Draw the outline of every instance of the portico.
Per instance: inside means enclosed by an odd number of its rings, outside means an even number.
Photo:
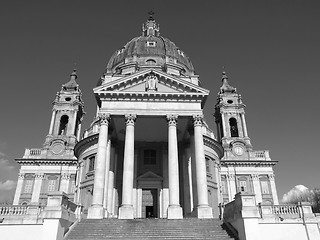
[[[112,209],[116,207],[113,201],[114,197],[109,194],[117,194],[113,189],[115,185],[119,185],[117,197],[119,202],[119,211],[118,218],[123,219],[143,218],[146,210],[142,208],[142,193],[144,189],[155,189],[156,212],[157,217],[173,219],[182,219],[184,214],[181,202],[186,201],[180,199],[184,190],[182,185],[190,179],[183,179],[183,161],[188,161],[186,153],[191,151],[185,149],[190,127],[194,129],[194,147],[196,154],[194,159],[197,170],[194,178],[199,190],[193,193],[189,193],[189,196],[196,195],[199,205],[194,207],[194,214],[200,218],[213,216],[209,208],[206,181],[206,171],[202,135],[200,135],[200,141],[195,140],[198,133],[202,134],[202,116],[198,114],[193,116],[181,116],[173,114],[150,116],[128,114],[123,117],[106,113],[101,113],[97,122],[100,126],[99,131],[99,139],[97,144],[96,171],[91,205],[88,210],[88,218],[102,218],[106,216],[111,216]],[[119,176],[115,179],[115,184],[109,184],[109,173]],[[114,166],[116,154],[118,161],[118,168],[115,172],[111,171],[110,165]],[[117,142],[118,146],[114,154],[109,153],[113,147],[113,142]],[[204,209],[212,215],[205,216],[198,213]],[[109,206],[110,210],[104,207],[104,201]],[[109,138],[111,145],[107,144]]]

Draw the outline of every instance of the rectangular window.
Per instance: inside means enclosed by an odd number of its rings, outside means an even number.
[[[241,189],[238,189],[242,192],[247,192],[247,181],[241,180],[239,180],[239,188]]]
[[[150,47],[155,47],[156,46],[156,42],[152,41],[147,41],[147,46]]]
[[[91,156],[90,158],[89,156],[89,166],[88,170],[89,172],[94,170],[95,166],[95,156]]]
[[[25,180],[24,194],[25,193],[32,193],[33,181],[34,180]]]
[[[152,149],[148,149],[144,150],[144,165],[156,165],[156,152],[157,154],[156,150]]]
[[[48,192],[54,192],[56,189],[56,180],[49,180],[48,183]]]
[[[206,170],[208,174],[210,171],[210,159],[206,158]]]
[[[270,194],[268,182],[266,181],[261,181],[261,188],[262,194]]]

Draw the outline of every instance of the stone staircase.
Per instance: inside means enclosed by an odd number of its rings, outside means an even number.
[[[112,239],[137,239],[141,240],[150,239],[197,239],[211,239],[218,240],[237,239],[228,233],[220,220],[216,219],[204,219],[188,218],[181,220],[153,219],[139,219],[129,220],[107,219],[98,220],[90,219],[83,219],[74,227],[65,239],[70,240],[89,240]]]

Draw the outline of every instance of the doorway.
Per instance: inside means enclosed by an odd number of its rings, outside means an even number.
[[[154,188],[151,188],[147,189],[142,189],[142,218],[158,218],[158,189]]]

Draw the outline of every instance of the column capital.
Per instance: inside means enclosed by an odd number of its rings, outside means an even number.
[[[233,181],[235,180],[235,175],[233,174],[228,174],[226,175],[228,180]]]
[[[61,175],[61,179],[68,180],[70,180],[71,176],[71,174],[69,173],[62,173]]]
[[[18,178],[19,179],[24,179],[25,177],[25,173],[19,173]]]
[[[168,114],[166,117],[168,122],[168,126],[176,126],[177,124],[178,115],[174,114]]]
[[[110,119],[110,114],[108,113],[100,113],[99,112],[98,117],[100,121],[100,125],[109,125]]]
[[[193,115],[193,123],[195,127],[197,126],[201,126],[202,128],[203,120],[203,115],[201,114],[197,114]]]
[[[274,180],[275,175],[273,174],[268,174],[268,178],[271,180]]]
[[[44,173],[36,173],[35,175],[35,179],[42,179],[40,180],[44,179]]]
[[[134,125],[136,120],[136,114],[127,114],[126,113],[125,118],[126,125]]]
[[[259,174],[251,174],[251,179],[257,181],[259,181]]]

